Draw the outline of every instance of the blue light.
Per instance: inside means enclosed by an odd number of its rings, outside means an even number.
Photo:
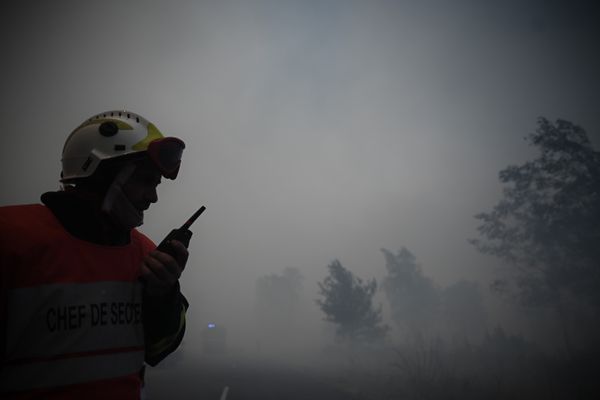
[[[208,326],[209,329],[213,329],[216,328],[216,324],[212,323],[209,323]]]

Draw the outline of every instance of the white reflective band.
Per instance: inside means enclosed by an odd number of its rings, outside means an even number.
[[[143,365],[144,355],[143,351],[103,355],[99,355],[91,357],[81,357],[48,361],[5,367],[0,371],[0,392],[9,392],[47,388],[113,378],[139,372]]]
[[[65,283],[15,289],[8,292],[7,314],[6,360],[10,363],[49,357],[130,347],[142,347],[144,343],[142,322],[141,285],[136,282],[110,282],[89,283]]]

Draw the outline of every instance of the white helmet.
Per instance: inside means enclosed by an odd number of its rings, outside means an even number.
[[[164,137],[157,127],[138,114],[128,111],[108,111],[93,116],[85,121],[72,132],[65,142],[62,155],[62,167],[61,182],[66,183],[82,178],[89,177],[95,172],[102,161],[132,155],[138,153],[146,152],[159,169],[165,178],[175,179],[179,169],[182,153],[185,146],[184,142],[174,137]]]

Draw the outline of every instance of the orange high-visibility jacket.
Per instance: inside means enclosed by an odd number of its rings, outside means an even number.
[[[67,232],[49,209],[42,205],[24,205],[20,206],[0,207],[0,322],[0,390],[0,397],[59,399],[81,398],[118,399],[140,399],[141,370],[149,351],[160,351],[172,338],[163,338],[162,343],[145,343],[142,313],[142,288],[138,280],[143,257],[156,247],[152,241],[136,230],[132,230],[130,243],[122,246],[104,246],[78,239]],[[182,310],[180,329],[184,327],[186,310]]]

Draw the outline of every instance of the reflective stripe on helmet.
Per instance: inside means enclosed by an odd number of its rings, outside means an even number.
[[[132,146],[132,149],[139,151],[143,151],[148,149],[149,144],[153,141],[160,139],[164,137],[160,131],[156,128],[154,124],[149,123],[147,128],[148,134],[144,139],[137,143]]]

